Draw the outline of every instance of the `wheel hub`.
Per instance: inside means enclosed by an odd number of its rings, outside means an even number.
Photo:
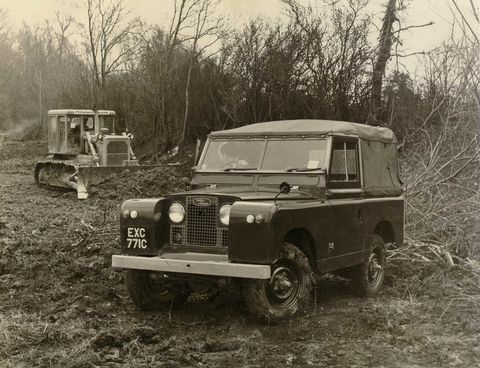
[[[295,294],[298,288],[298,279],[294,273],[290,269],[286,267],[277,267],[274,271],[269,284],[269,290],[273,298],[281,302],[286,301]]]
[[[373,287],[377,287],[382,281],[383,275],[383,271],[384,273],[383,267],[379,261],[379,257],[377,253],[376,252],[372,252],[369,259],[368,272],[368,277],[369,281],[372,286]]]
[[[153,272],[149,274],[148,281],[148,286],[151,291],[154,292],[159,295],[166,295],[170,292],[169,281],[164,279],[163,275]]]

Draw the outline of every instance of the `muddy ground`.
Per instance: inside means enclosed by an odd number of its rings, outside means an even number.
[[[120,202],[138,191],[138,195],[159,195],[173,188],[180,189],[183,175],[171,170],[150,175],[147,183],[134,184],[138,187],[116,187],[111,191],[101,188],[86,201],[78,201],[74,192],[40,189],[34,185],[32,172],[35,161],[45,155],[45,142],[6,142],[0,143],[0,367],[286,367],[290,366],[307,367],[480,367],[480,265],[474,261],[448,268],[425,249],[411,244],[403,252],[391,251],[386,288],[379,297],[367,299],[355,297],[346,281],[327,277],[319,281],[312,303],[305,314],[284,324],[275,326],[264,325],[249,316],[239,293],[226,291],[218,294],[194,294],[184,307],[163,312],[148,313],[137,310],[130,301],[125,288],[123,272],[110,268],[111,255],[119,252],[118,219]]]

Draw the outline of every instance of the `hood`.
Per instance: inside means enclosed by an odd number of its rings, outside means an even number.
[[[273,200],[279,192],[279,189],[268,187],[259,187],[255,189],[250,186],[222,186],[224,187],[202,188],[193,190],[169,195],[169,197],[191,195],[208,195],[229,196],[236,197],[242,200],[253,200],[251,201],[260,200]],[[277,198],[282,200],[289,199],[295,200],[296,199],[312,199],[317,198],[311,192],[292,189],[289,194],[280,194]]]

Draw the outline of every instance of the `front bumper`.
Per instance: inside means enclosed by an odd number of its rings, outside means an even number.
[[[119,255],[112,255],[112,267],[156,271],[190,274],[206,275],[222,277],[233,277],[259,279],[269,279],[271,275],[271,267],[268,265],[261,265],[237,263],[228,262],[228,255],[212,254],[186,253],[165,253],[160,256],[150,257]]]

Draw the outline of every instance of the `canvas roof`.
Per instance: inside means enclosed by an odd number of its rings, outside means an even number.
[[[334,134],[344,134],[357,136],[365,140],[378,141],[385,143],[396,143],[396,139],[394,134],[390,129],[382,127],[375,127],[368,125],[349,122],[328,120],[308,120],[285,120],[251,124],[237,128],[213,132],[209,135],[213,137],[227,137],[231,136],[282,135]]]

